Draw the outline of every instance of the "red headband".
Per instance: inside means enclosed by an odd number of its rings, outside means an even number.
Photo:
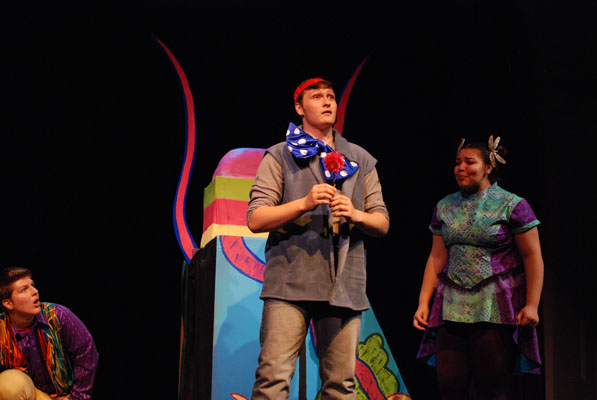
[[[295,103],[297,102],[298,98],[303,91],[308,87],[313,84],[325,80],[321,78],[313,78],[306,81],[297,87],[294,93],[294,99]]]

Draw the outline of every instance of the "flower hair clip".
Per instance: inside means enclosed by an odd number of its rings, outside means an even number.
[[[490,135],[488,143],[489,153],[489,155],[492,167],[496,168],[496,160],[502,164],[506,164],[506,162],[498,153],[498,146],[500,141],[500,137],[498,136],[494,141],[493,135]]]
[[[461,141],[457,149],[456,155],[458,155],[462,149],[466,139],[465,138],[461,138]]]

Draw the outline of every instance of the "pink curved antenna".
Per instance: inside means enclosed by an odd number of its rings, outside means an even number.
[[[348,101],[353,87],[357,77],[368,58],[368,56],[363,59],[363,60],[357,67],[350,78],[342,92],[338,106],[337,115],[337,119],[334,128],[338,130],[342,136],[343,130],[344,122]]]
[[[179,180],[175,197],[173,215],[175,233],[180,247],[188,263],[190,263],[192,258],[194,249],[197,247],[189,230],[186,218],[186,197],[194,162],[196,145],[196,122],[194,101],[188,80],[180,64],[174,56],[170,49],[159,39],[155,38],[157,42],[163,49],[166,53],[174,67],[179,78],[183,91],[185,104],[186,124],[186,136],[185,151],[182,170]]]

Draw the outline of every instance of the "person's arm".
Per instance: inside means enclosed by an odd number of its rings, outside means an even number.
[[[366,234],[373,237],[380,237],[385,235],[389,229],[389,215],[383,197],[380,183],[376,168],[374,168],[364,176],[365,193],[364,200],[364,211],[355,209],[351,199],[346,196],[339,194],[334,197],[331,204],[331,209],[335,217],[344,217],[349,221],[353,223]]]
[[[419,297],[419,305],[413,319],[413,325],[416,329],[425,330],[428,324],[429,310],[429,303],[435,290],[438,278],[437,277],[442,271],[447,261],[448,254],[441,235],[433,234],[432,248],[425,267],[424,275]]]
[[[514,235],[515,244],[522,259],[524,267],[526,280],[526,303],[524,307],[517,316],[517,320],[520,325],[527,325],[531,327],[537,327],[539,320],[538,309],[543,286],[544,274],[544,266],[539,238],[538,229],[535,227],[525,232]]]
[[[367,235],[375,237],[380,237],[386,234],[389,228],[389,221],[387,217],[380,212],[371,212],[371,213],[355,209],[350,198],[341,194],[333,197],[331,204],[331,209],[334,216],[339,217],[344,217],[349,221],[353,223]]]
[[[253,233],[274,231],[299,217],[306,212],[314,209],[321,204],[329,204],[336,190],[333,186],[326,184],[314,185],[305,197],[284,204],[280,204],[283,194],[284,178],[281,166],[270,153],[266,153],[258,168],[254,182],[251,188],[250,199],[247,214],[247,225]]]
[[[248,226],[251,231],[255,233],[262,232],[269,232],[278,229],[297,218],[301,216],[305,212],[314,210],[318,206],[324,204],[330,204],[333,197],[337,189],[328,184],[317,184],[312,187],[310,191],[305,197],[283,204],[271,206],[266,205],[260,206],[252,211],[248,218]]]
[[[66,307],[60,305],[56,305],[57,315],[60,325],[60,334],[64,349],[68,355],[71,361],[74,375],[74,380],[69,399],[72,400],[84,400],[91,399],[91,397],[99,356],[95,344],[91,335],[86,327],[76,315]]]

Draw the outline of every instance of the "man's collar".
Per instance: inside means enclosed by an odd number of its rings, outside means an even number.
[[[40,325],[44,327],[49,327],[49,324],[43,312],[40,312],[34,316],[32,324],[30,325],[28,329],[33,330],[34,330],[37,325]],[[12,327],[15,333],[18,333],[17,329],[13,326]]]
[[[49,322],[47,320],[42,310],[35,317],[34,324],[32,325],[35,325],[37,323],[41,324],[47,327],[49,326]]]

